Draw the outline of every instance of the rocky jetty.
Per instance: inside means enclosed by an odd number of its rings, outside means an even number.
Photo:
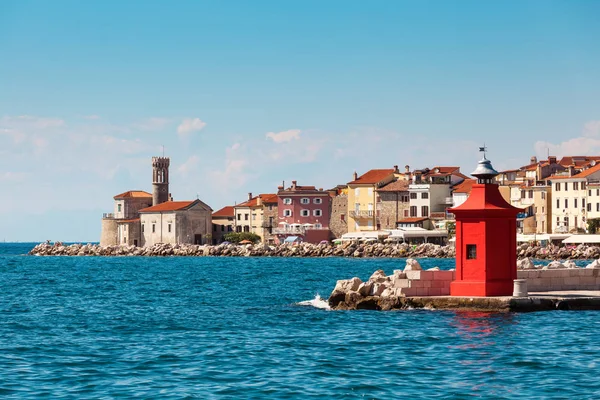
[[[255,256],[278,257],[352,257],[362,258],[376,257],[395,258],[455,258],[455,250],[454,246],[441,246],[428,243],[419,245],[384,243],[361,243],[349,242],[339,245],[305,243],[276,245],[254,244],[239,245],[233,244],[207,245],[175,244],[158,244],[149,247],[121,246],[103,246],[88,244],[77,244],[67,245],[58,242],[38,244],[29,254],[44,256],[60,255],[77,256]],[[524,244],[517,247],[517,256],[519,260],[532,259],[545,260],[600,259],[600,247],[582,245],[569,247],[550,245],[546,247],[532,246],[528,244]]]
[[[102,246],[90,244],[77,244],[67,245],[57,242],[53,244],[47,243],[38,244],[28,254],[42,256],[207,256],[240,257],[391,257],[398,258],[415,257],[450,258],[455,257],[455,249],[451,246],[442,246],[431,244],[412,245],[404,244],[384,244],[380,243],[368,244],[358,244],[349,242],[338,246],[327,244],[312,244],[308,243],[275,245],[255,244],[238,245],[234,244],[206,245],[174,244],[158,244],[148,247],[122,246]]]

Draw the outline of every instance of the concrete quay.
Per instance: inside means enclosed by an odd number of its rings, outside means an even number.
[[[499,312],[527,312],[561,310],[600,310],[600,291],[556,291],[554,292],[534,292],[525,297],[466,297],[444,296],[418,297],[405,297],[390,301],[381,302],[379,309],[384,310],[417,308],[426,309],[453,310]]]

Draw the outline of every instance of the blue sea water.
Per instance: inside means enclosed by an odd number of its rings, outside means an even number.
[[[375,269],[384,269],[388,274],[403,265],[403,260],[389,259],[167,258],[24,257],[32,244],[0,244],[0,396],[11,398],[187,398],[216,399],[272,398],[283,399],[394,399],[543,398],[600,399],[599,365],[600,359],[600,314],[593,312],[560,311],[519,314],[504,314],[416,310],[387,312],[365,311],[331,311],[297,304],[315,298],[317,292],[326,298],[338,279],[356,276],[366,280]],[[420,259],[425,267],[453,268],[453,260]]]

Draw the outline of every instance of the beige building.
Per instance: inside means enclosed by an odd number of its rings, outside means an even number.
[[[277,194],[261,194],[257,196],[253,196],[249,192],[247,201],[234,206],[235,217],[234,224],[236,232],[250,232],[260,236],[263,243],[268,238],[265,232],[267,229],[265,222],[265,200],[267,203],[267,211],[269,207],[273,208],[273,201],[277,202]],[[270,220],[266,220],[267,224]]]
[[[217,244],[223,242],[226,234],[234,231],[235,223],[235,211],[233,206],[226,206],[212,214],[212,225],[213,229],[212,236],[212,243]]]
[[[378,224],[376,218],[376,205],[377,203],[376,190],[397,179],[400,175],[397,166],[392,169],[373,169],[364,174],[359,177],[355,171],[354,175],[354,179],[348,183],[348,208],[347,217],[348,232],[373,231],[378,230]]]
[[[154,206],[140,210],[142,246],[151,246],[158,243],[183,244],[199,244],[212,243],[212,236],[211,232],[212,224],[212,209],[200,200],[192,201],[170,201]]]
[[[133,245],[137,246],[141,244],[140,239],[140,227],[139,210],[152,205],[152,194],[139,190],[132,190],[114,196],[114,208],[113,213],[103,214],[100,244],[103,246],[112,245]]]

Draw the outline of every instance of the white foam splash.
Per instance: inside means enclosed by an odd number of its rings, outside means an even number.
[[[327,300],[323,299],[319,294],[317,294],[314,299],[300,302],[295,304],[305,306],[311,306],[320,309],[330,310],[330,307]]]

